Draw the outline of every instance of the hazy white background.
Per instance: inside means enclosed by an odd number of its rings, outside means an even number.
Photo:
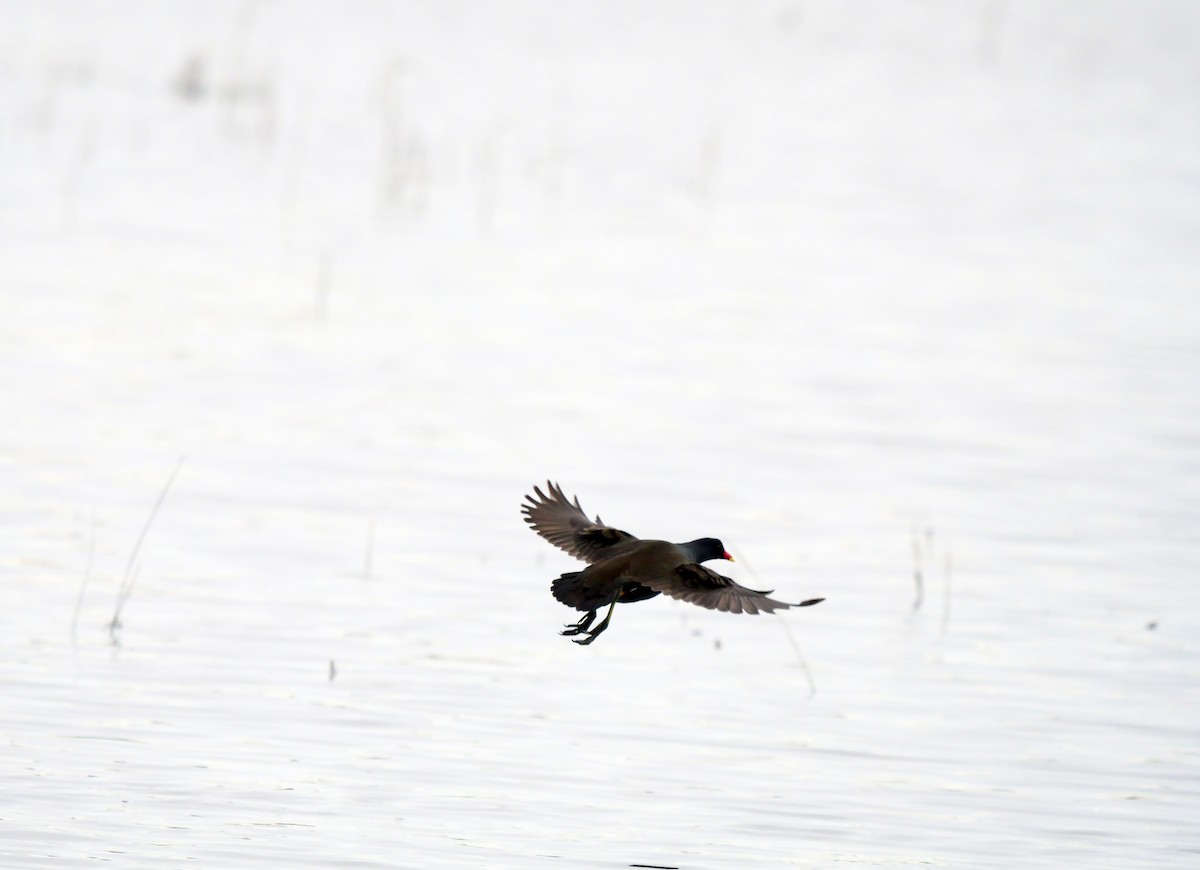
[[[5,866],[414,867],[821,867],[851,865],[1192,867],[1200,860],[1200,253],[1200,11],[1181,2],[307,2],[7,2],[0,3],[0,781],[0,860]],[[619,610],[607,635],[584,649],[555,634],[574,615],[549,597],[549,580],[574,565],[520,523],[520,497],[546,476],[631,533],[679,540],[718,535],[740,558],[728,571],[786,599],[827,596],[824,605],[775,618],[731,617],[660,599]],[[184,461],[130,568],[138,535],[180,457]],[[924,602],[914,611],[914,566],[924,573]],[[124,582],[121,625],[108,630]]]

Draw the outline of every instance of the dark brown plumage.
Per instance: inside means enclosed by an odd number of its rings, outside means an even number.
[[[547,482],[548,495],[536,486],[521,507],[526,521],[541,537],[590,566],[581,571],[563,574],[552,583],[552,592],[557,600],[587,614],[578,622],[567,626],[564,635],[587,635],[575,643],[589,644],[608,627],[616,603],[646,600],[661,594],[719,611],[754,614],[817,604],[822,598],[791,604],[769,598],[770,592],[750,590],[699,563],[718,558],[733,560],[720,541],[710,537],[679,544],[656,540],[644,540],[605,524],[598,516],[592,521],[583,511],[577,498],[570,502],[557,484]],[[589,629],[600,607],[609,606],[607,615],[595,629]]]

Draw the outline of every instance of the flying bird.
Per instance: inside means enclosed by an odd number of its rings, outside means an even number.
[[[813,605],[825,600],[817,597],[793,605],[767,597],[773,592],[750,590],[700,564],[711,559],[734,560],[718,538],[702,538],[685,543],[641,539],[604,523],[598,516],[592,521],[583,510],[577,497],[570,502],[557,484],[547,481],[548,496],[536,485],[521,507],[525,520],[543,539],[589,565],[581,571],[565,573],[551,584],[555,599],[586,614],[578,622],[567,625],[561,635],[584,635],[573,642],[589,645],[608,627],[616,604],[642,601],[662,594],[718,611],[753,614]],[[602,622],[591,628],[599,609],[607,605],[608,610]]]

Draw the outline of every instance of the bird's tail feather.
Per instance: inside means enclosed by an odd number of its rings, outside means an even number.
[[[579,579],[584,572],[567,572],[552,582],[552,592],[554,597],[562,603],[581,611],[591,611],[609,602],[596,600],[594,595],[589,595],[583,586]]]

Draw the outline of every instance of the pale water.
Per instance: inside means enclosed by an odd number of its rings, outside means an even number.
[[[447,867],[1195,866],[1200,859],[1200,296],[1200,19],[1191,3],[527,3],[262,3],[6,3],[0,47],[0,645],[0,861],[4,866]],[[770,618],[718,615],[662,598],[619,609],[607,634],[585,649],[555,634],[576,616],[550,598],[549,581],[577,564],[531,534],[517,512],[522,495],[550,476],[611,524],[651,538],[721,537],[740,560],[721,569],[787,600],[826,596],[823,605]],[[137,539],[179,460],[183,461],[130,566]]]

